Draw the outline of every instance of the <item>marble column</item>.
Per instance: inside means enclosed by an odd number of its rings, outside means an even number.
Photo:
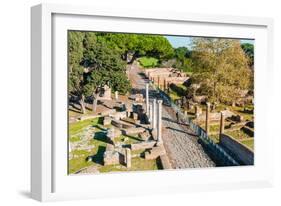
[[[225,116],[223,112],[221,112],[220,125],[219,139],[219,143],[221,139],[221,136],[224,132],[225,120]]]
[[[153,99],[152,108],[152,129],[155,130],[156,130],[157,115],[157,112],[156,99]]]
[[[162,141],[162,100],[159,100],[157,101],[158,105],[157,120],[157,141],[161,143]]]
[[[205,129],[207,136],[209,133],[209,123],[210,119],[209,121],[210,111],[210,103],[207,102],[206,105],[206,118],[205,125]]]
[[[115,91],[115,100],[118,100],[118,91]]]
[[[149,119],[149,85],[147,82],[145,86],[146,92],[145,90],[146,93],[146,97],[145,95],[146,101],[146,114]]]
[[[153,107],[152,103],[149,103],[149,123],[151,123],[152,122],[153,114],[152,115],[153,111]]]
[[[125,156],[126,166],[127,168],[131,168],[131,150],[129,148],[125,148]]]

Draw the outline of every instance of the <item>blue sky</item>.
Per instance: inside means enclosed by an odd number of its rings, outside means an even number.
[[[176,36],[165,36],[174,48],[176,48],[184,46],[188,48],[192,47],[191,46],[192,41],[192,37]],[[254,44],[254,40],[240,39],[241,43],[249,43]]]

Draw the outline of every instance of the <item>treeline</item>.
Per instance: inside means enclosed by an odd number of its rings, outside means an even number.
[[[166,38],[158,35],[126,34],[111,33],[89,32],[69,31],[68,36],[68,46],[69,56],[68,60],[69,72],[69,96],[78,99],[81,106],[81,111],[85,114],[85,105],[84,107],[85,98],[90,97],[95,100],[99,91],[105,84],[111,87],[112,91],[117,91],[122,94],[126,93],[130,90],[131,86],[130,82],[126,74],[126,65],[134,62],[135,59],[142,56],[150,56],[158,59],[160,62],[172,58],[174,54],[174,50]]]
[[[144,57],[156,59],[157,66],[170,67],[174,67],[190,74],[192,83],[198,86],[188,89],[189,94],[207,95],[208,101],[230,103],[240,97],[242,92],[246,90],[253,90],[253,70],[249,69],[254,65],[254,48],[252,44],[241,44],[239,40],[224,39],[218,38],[192,38],[192,48],[180,47],[174,49],[165,37],[158,35],[135,34],[68,31],[69,71],[69,95],[79,100],[82,112],[85,112],[84,99],[90,97],[94,100],[102,87],[106,84],[114,91],[117,91],[122,94],[126,94],[131,89],[131,85],[126,73],[126,65],[134,62],[137,58]]]

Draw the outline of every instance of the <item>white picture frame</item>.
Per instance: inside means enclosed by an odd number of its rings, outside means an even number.
[[[273,76],[273,31],[273,20],[268,18],[248,17],[178,13],[173,12],[168,14],[163,12],[157,11],[116,10],[108,8],[95,8],[84,6],[76,6],[52,4],[41,4],[31,8],[31,57],[31,77],[32,81],[31,88],[31,126],[31,192],[32,198],[41,201],[63,200],[106,197],[141,194],[149,194],[212,190],[217,189],[236,189],[248,187],[263,187],[272,186],[273,172],[273,133],[270,129],[268,121],[269,115],[266,108],[272,105],[270,91],[273,86],[271,80]],[[108,31],[188,35],[242,38],[255,38],[255,44],[255,134],[255,166],[202,169],[193,169],[153,172],[141,172],[78,176],[69,176],[65,167],[67,163],[67,138],[57,138],[67,136],[66,112],[65,108],[67,87],[67,66],[66,61],[67,43],[65,33],[69,29],[97,31]],[[263,87],[262,83],[266,83],[267,87]]]

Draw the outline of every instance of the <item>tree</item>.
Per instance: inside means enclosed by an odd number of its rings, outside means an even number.
[[[238,40],[233,40],[217,38],[193,38],[193,44],[192,59],[194,63],[193,70],[194,70],[193,79],[196,82],[200,84],[200,93],[208,96],[208,101],[215,102],[221,102],[230,104],[235,102],[235,100],[241,96],[241,92],[244,90],[250,89],[251,85],[251,76],[253,75],[248,65],[248,59],[242,49]]]
[[[249,60],[249,65],[252,66],[253,66],[254,62],[254,45],[249,43],[245,43],[241,44],[241,47],[247,56],[248,56]]]
[[[179,47],[174,50],[176,61],[177,62],[173,65],[177,68],[185,72],[190,72],[192,70],[191,63],[191,51],[189,51],[189,49],[185,47]]]
[[[85,113],[84,97],[83,92],[84,94],[84,80],[83,78],[84,70],[81,64],[83,57],[83,52],[84,50],[83,45],[84,33],[81,32],[71,31],[68,34],[68,38],[69,38],[68,42],[69,68],[69,91],[70,95],[73,95],[79,98],[79,102],[81,107],[82,112]]]
[[[123,94],[129,91],[130,87],[130,82],[126,75],[126,65],[124,61],[120,57],[118,51],[108,47],[104,41],[97,41],[96,43],[91,45],[86,52],[85,57],[85,61],[87,61],[91,68],[90,72],[86,73],[85,76],[86,81],[85,88],[85,92],[86,96],[93,96],[93,108],[96,108],[97,101],[97,95],[101,87],[108,85],[113,91],[117,91]]]
[[[126,34],[104,33],[98,33],[97,35],[100,41],[105,41],[109,48],[113,49],[121,55],[122,59],[127,61],[127,63],[132,63],[137,57],[146,56],[154,57],[160,60],[169,58],[173,56],[173,49],[170,43],[165,37],[157,35],[139,34]]]

